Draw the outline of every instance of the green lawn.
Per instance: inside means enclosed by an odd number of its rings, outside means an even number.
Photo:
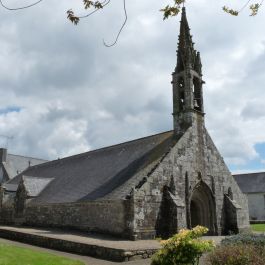
[[[251,227],[253,231],[261,232],[265,232],[265,224],[251,224]]]
[[[84,265],[84,263],[79,261],[66,258],[47,253],[16,246],[0,243],[0,265]]]

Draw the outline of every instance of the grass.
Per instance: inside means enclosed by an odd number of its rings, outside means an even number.
[[[27,248],[19,247],[7,244],[0,243],[0,265],[84,265],[84,263],[80,261],[74,260],[67,258],[47,253],[29,249]]]
[[[265,224],[251,224],[251,227],[253,231],[260,232],[265,232]]]

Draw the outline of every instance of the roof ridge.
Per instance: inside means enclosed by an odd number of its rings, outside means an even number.
[[[244,175],[257,174],[265,173],[265,171],[256,171],[258,172],[254,172],[242,173],[238,173],[232,174],[233,176]]]
[[[55,179],[53,177],[47,178],[41,177],[37,177],[26,175],[23,174],[22,177],[26,178],[39,179],[46,179],[44,180],[49,179]]]
[[[73,155],[61,158],[60,158],[45,162],[44,163],[28,167],[31,169],[42,167],[48,164],[48,163],[51,164],[57,163],[60,161],[65,160],[63,161],[73,158],[77,157],[76,158],[90,154],[100,151],[112,148],[129,143],[135,142],[138,141],[152,137],[164,134],[171,132],[173,132],[173,130],[169,130],[164,132],[151,135],[143,137],[128,141],[112,145],[104,147],[89,151]],[[24,171],[20,173],[23,174]]]
[[[6,154],[8,155],[20,157],[32,159],[41,160],[49,162],[48,161],[50,160],[39,158],[28,156],[19,155],[15,154]]]

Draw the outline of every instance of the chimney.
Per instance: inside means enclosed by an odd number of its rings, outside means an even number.
[[[0,162],[6,162],[7,160],[7,149],[3,148],[0,148]]]

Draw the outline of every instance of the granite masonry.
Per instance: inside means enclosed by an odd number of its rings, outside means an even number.
[[[186,16],[185,7],[182,12],[177,56],[177,65],[173,73],[173,118],[174,130],[85,153],[48,162],[30,167],[2,186],[1,193],[1,207],[0,218],[2,224],[16,224],[49,227],[72,228],[86,231],[110,234],[134,240],[139,239],[148,239],[160,236],[165,238],[175,233],[182,228],[203,225],[209,228],[209,235],[217,235],[235,233],[249,229],[248,204],[246,196],[241,192],[209,135],[205,127],[204,118],[202,67],[199,53],[194,48]]]

